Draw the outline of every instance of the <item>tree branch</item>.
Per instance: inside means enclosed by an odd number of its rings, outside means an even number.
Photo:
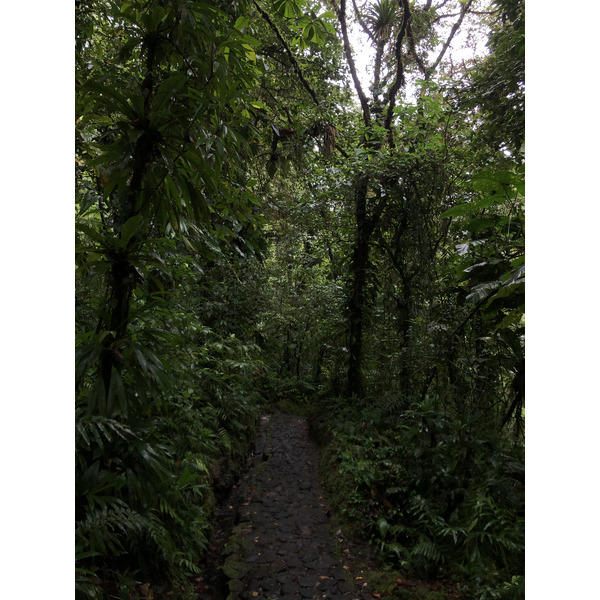
[[[404,68],[402,60],[402,44],[407,31],[408,23],[411,17],[410,8],[408,0],[399,0],[399,4],[403,9],[403,16],[400,31],[397,37],[395,48],[396,68],[396,74],[394,82],[391,87],[388,94],[388,108],[386,118],[384,123],[384,127],[389,133],[391,143],[391,123],[393,115],[393,110],[395,106],[395,101],[397,93],[405,81],[404,74]]]
[[[427,69],[423,61],[419,55],[418,55],[412,29],[411,21],[409,21],[407,27],[407,35],[409,43],[410,50],[413,55],[414,56],[420,71],[422,72],[425,80],[429,80],[430,73]]]
[[[254,5],[258,11],[274,32],[285,50],[295,71],[304,87],[310,95],[316,105],[320,105],[318,97],[304,76],[300,67],[288,44],[279,30],[277,26],[271,19],[267,12],[262,9],[256,0],[252,0]]]
[[[375,39],[372,33],[362,18],[359,10],[356,3],[356,0],[352,0],[354,10],[357,20],[364,32],[369,38],[374,45],[376,43]]]
[[[453,38],[459,29],[469,9],[473,2],[473,0],[469,0],[462,8],[458,21],[454,25],[441,51],[433,65],[430,68],[431,72],[435,70],[441,61],[447,50]]]
[[[443,0],[439,5],[434,7],[434,10],[437,11],[439,10],[449,2],[449,0]],[[428,2],[428,6],[430,9],[431,5],[431,2]]]
[[[481,16],[491,16],[499,14],[500,10],[494,10],[492,11],[470,11],[470,14]],[[442,15],[437,16],[433,21],[433,23],[437,23],[444,19],[457,17],[461,15],[461,13],[455,13]]]
[[[350,46],[347,29],[346,18],[346,0],[340,0],[340,8],[338,12],[338,18],[341,27],[346,58],[357,94],[359,98],[363,113],[363,121],[368,128],[371,124],[371,120],[369,104],[358,77],[355,64]]]

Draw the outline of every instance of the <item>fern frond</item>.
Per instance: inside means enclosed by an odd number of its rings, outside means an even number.
[[[436,563],[444,563],[444,558],[438,545],[432,541],[426,538],[422,538],[418,544],[411,551],[411,556],[422,556],[429,561]]]
[[[112,503],[93,510],[82,520],[76,524],[76,537],[82,542],[81,546],[89,548],[91,552],[98,552],[103,555],[119,556],[124,550],[123,540],[128,536],[141,533],[148,525],[148,520],[139,513],[131,509],[123,502],[117,499],[113,499]]]
[[[218,432],[218,437],[219,441],[225,449],[226,448],[230,452],[232,448],[231,439],[228,433],[225,429],[221,428],[220,428]]]
[[[130,441],[139,438],[130,427],[117,420],[97,415],[89,416],[85,416],[81,409],[76,416],[76,447],[83,447],[89,451],[92,447],[91,440],[93,439],[100,449],[104,449],[104,442],[111,443],[115,437],[125,441]]]

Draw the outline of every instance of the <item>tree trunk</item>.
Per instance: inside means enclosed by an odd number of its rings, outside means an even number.
[[[105,322],[113,333],[104,339],[100,365],[100,373],[104,386],[105,392],[108,397],[114,367],[119,374],[122,368],[122,356],[121,351],[125,343],[129,321],[130,307],[134,286],[134,273],[129,261],[130,249],[135,244],[135,236],[130,241],[127,248],[117,252],[112,257],[109,281],[108,280],[109,298],[106,312],[111,316]],[[114,233],[119,236],[122,226],[139,211],[138,201],[143,188],[143,180],[154,153],[158,140],[150,125],[151,100],[154,94],[155,86],[154,74],[157,43],[157,35],[146,37],[142,50],[146,55],[146,74],[141,86],[140,94],[144,99],[144,107],[143,132],[137,141],[133,154],[131,178],[128,193],[119,198],[119,207],[115,212]]]
[[[362,376],[363,345],[364,304],[369,252],[369,241],[372,228],[367,218],[366,203],[368,178],[364,177],[358,183],[355,193],[355,210],[357,233],[354,248],[351,268],[352,278],[352,285],[349,300],[349,360],[346,393],[347,397],[365,397]]]
[[[105,337],[100,369],[106,395],[109,391],[112,375],[113,366],[119,373],[121,369],[122,353],[121,355],[122,346],[126,337],[129,318],[129,314],[133,285],[131,269],[126,254],[120,254],[115,257],[111,270],[111,275],[109,283],[110,289],[110,298],[108,304],[110,312],[108,327],[114,334]]]

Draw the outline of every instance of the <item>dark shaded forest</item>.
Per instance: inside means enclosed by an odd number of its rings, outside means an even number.
[[[349,536],[369,545],[382,571],[455,586],[463,599],[524,598],[525,242],[524,90],[525,24],[523,0],[381,0],[347,4],[346,0],[207,0],[80,0],[75,3],[76,55],[75,199],[76,203],[75,532],[77,598],[125,598],[162,597],[191,599],[217,523],[217,509],[246,467],[261,414],[280,409],[305,416],[321,449],[321,472],[335,517]]]

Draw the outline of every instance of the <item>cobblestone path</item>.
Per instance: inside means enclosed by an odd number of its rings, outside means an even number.
[[[241,489],[246,501],[240,505],[240,519],[233,536],[235,550],[231,550],[226,569],[229,577],[229,600],[273,600],[312,599],[349,600],[353,586],[346,582],[343,569],[335,553],[335,543],[329,530],[326,504],[318,478],[317,451],[308,437],[308,428],[305,420],[296,415],[275,414],[264,418],[258,438],[254,465]]]

